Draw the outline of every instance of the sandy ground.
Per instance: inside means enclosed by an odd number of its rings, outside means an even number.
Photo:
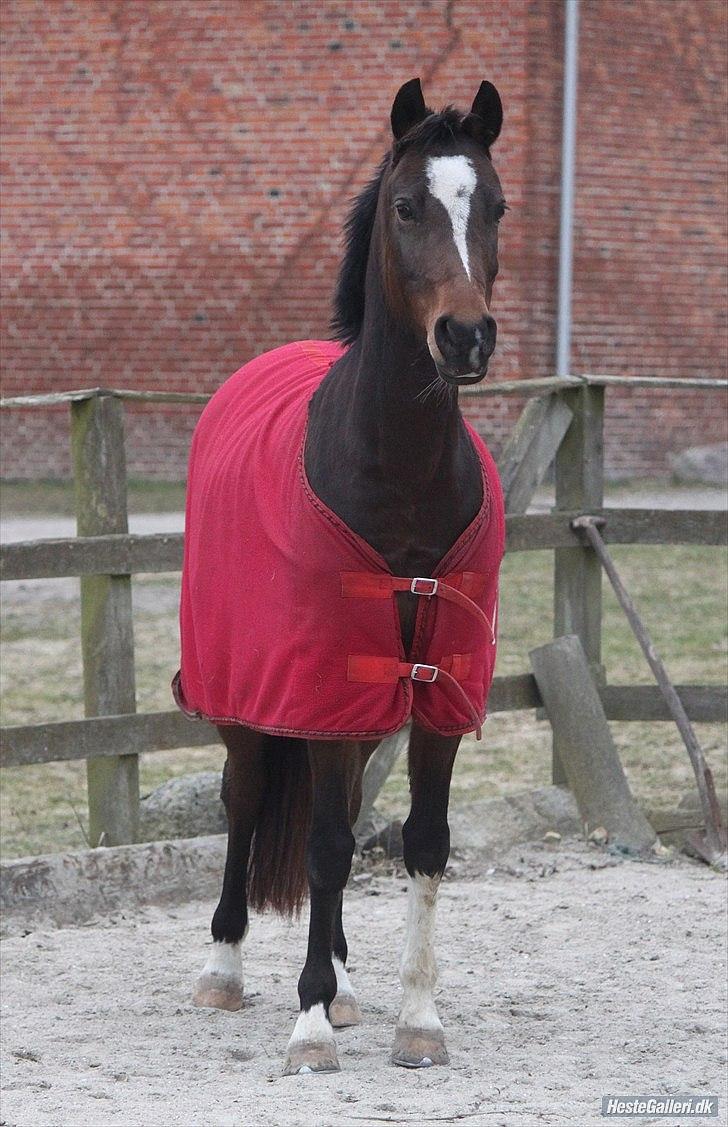
[[[390,1066],[388,1056],[399,996],[396,968],[403,935],[405,900],[402,875],[362,873],[346,896],[352,975],[365,1016],[363,1026],[338,1033],[341,1073],[283,1079],[279,1072],[296,1011],[296,982],[305,950],[304,920],[291,924],[269,916],[254,919],[246,946],[246,1006],[238,1014],[196,1009],[190,1004],[190,985],[201,964],[213,902],[122,917],[84,928],[32,933],[3,943],[3,1122],[7,1127],[261,1125],[423,1124],[449,1122],[527,1127],[600,1124],[601,1094],[716,1094],[722,1098],[719,1119],[690,1121],[725,1124],[725,882],[705,867],[686,860],[649,864],[621,861],[574,843],[556,849],[536,844],[511,852],[497,868],[480,873],[462,862],[441,890],[438,932],[440,1008],[447,1030],[452,1066],[412,1072]]]

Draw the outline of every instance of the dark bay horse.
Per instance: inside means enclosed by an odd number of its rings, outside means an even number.
[[[334,361],[310,398],[304,451],[305,473],[315,496],[352,531],[376,551],[396,577],[430,577],[483,509],[485,485],[481,461],[458,407],[457,387],[483,379],[496,342],[496,324],[489,311],[497,266],[498,224],[507,206],[489,152],[503,124],[501,102],[495,87],[483,81],[469,112],[428,110],[417,78],[400,88],[391,111],[393,142],[376,175],[355,202],[346,227],[347,243],[335,298],[334,334],[347,349]],[[378,743],[376,739],[297,738],[240,723],[218,723],[227,752],[222,792],[229,823],[228,850],[221,898],[212,922],[213,949],[196,987],[195,1004],[234,1010],[243,1004],[241,945],[248,928],[248,905],[291,913],[310,893],[310,926],[307,956],[299,982],[300,1012],[288,1046],[286,1074],[339,1069],[332,1028],[355,1024],[361,1017],[346,971],[347,945],[342,923],[342,894],[350,872],[363,769]],[[480,716],[452,736],[435,732],[414,717],[409,748],[411,810],[403,828],[405,864],[409,875],[407,937],[400,970],[403,995],[392,1058],[394,1063],[415,1068],[448,1062],[443,1029],[433,998],[436,973],[433,945],[436,892],[449,855],[448,800],[452,768],[462,732],[478,727]],[[395,596],[403,659],[411,655],[420,595],[434,593],[426,587],[398,588]],[[404,666],[409,677],[433,680],[439,671],[416,663]]]

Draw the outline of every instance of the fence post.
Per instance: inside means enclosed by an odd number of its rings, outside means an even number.
[[[562,393],[574,416],[555,457],[555,492],[556,510],[593,511],[603,508],[603,453],[604,387],[589,385]],[[602,586],[601,564],[595,552],[589,547],[555,549],[554,560],[554,637],[575,634],[579,636],[592,673],[598,675],[601,670]],[[559,733],[554,730],[552,774],[553,782],[562,786],[567,782],[559,754]]]
[[[83,665],[85,716],[131,713],[136,711],[131,576],[95,575],[81,577],[81,636]],[[128,532],[126,465],[125,460],[123,406],[120,400],[110,395],[101,395],[71,404],[71,432],[78,536],[89,536]],[[138,838],[139,806],[138,754],[87,759],[90,845],[129,844]]]

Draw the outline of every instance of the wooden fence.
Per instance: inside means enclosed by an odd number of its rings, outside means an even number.
[[[177,710],[136,714],[131,575],[180,570],[182,562],[183,534],[135,535],[128,534],[123,401],[206,403],[208,395],[95,389],[1,400],[3,408],[49,406],[66,403],[70,407],[77,522],[77,537],[6,544],[0,551],[0,580],[79,576],[81,580],[81,633],[86,719],[9,727],[0,730],[0,767],[82,759],[88,761],[89,839],[95,844],[124,844],[137,839],[139,810],[138,757],[140,753],[218,743],[217,731],[205,721],[191,721]],[[602,602],[601,566],[593,550],[579,541],[569,522],[583,512],[607,517],[603,538],[611,544],[725,545],[728,539],[725,513],[713,511],[603,508],[603,429],[605,392],[610,386],[691,387],[704,392],[727,388],[726,380],[640,379],[601,375],[503,382],[471,389],[469,394],[526,396],[526,405],[499,460],[507,505],[507,551],[554,550],[554,635],[579,634],[608,718],[619,721],[661,721],[671,719],[657,686],[607,685],[601,662]],[[489,701],[489,712],[541,708],[542,702],[532,673],[495,678]],[[692,721],[723,722],[728,718],[728,693],[720,686],[683,685],[676,688]],[[555,508],[547,514],[525,513],[551,462],[555,463]],[[553,752],[553,781],[564,783],[556,734]]]

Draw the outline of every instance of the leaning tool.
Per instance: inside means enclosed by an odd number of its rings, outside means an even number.
[[[631,597],[624,586],[599,530],[607,523],[603,516],[583,515],[571,520],[571,528],[579,535],[587,540],[598,556],[652,671],[668,708],[680,732],[691,760],[705,822],[705,833],[690,834],[690,843],[699,855],[710,864],[722,869],[728,868],[728,842],[721,815],[712,774],[681,700],[670,679],[664,664],[657,652],[650,635],[638,613]]]

